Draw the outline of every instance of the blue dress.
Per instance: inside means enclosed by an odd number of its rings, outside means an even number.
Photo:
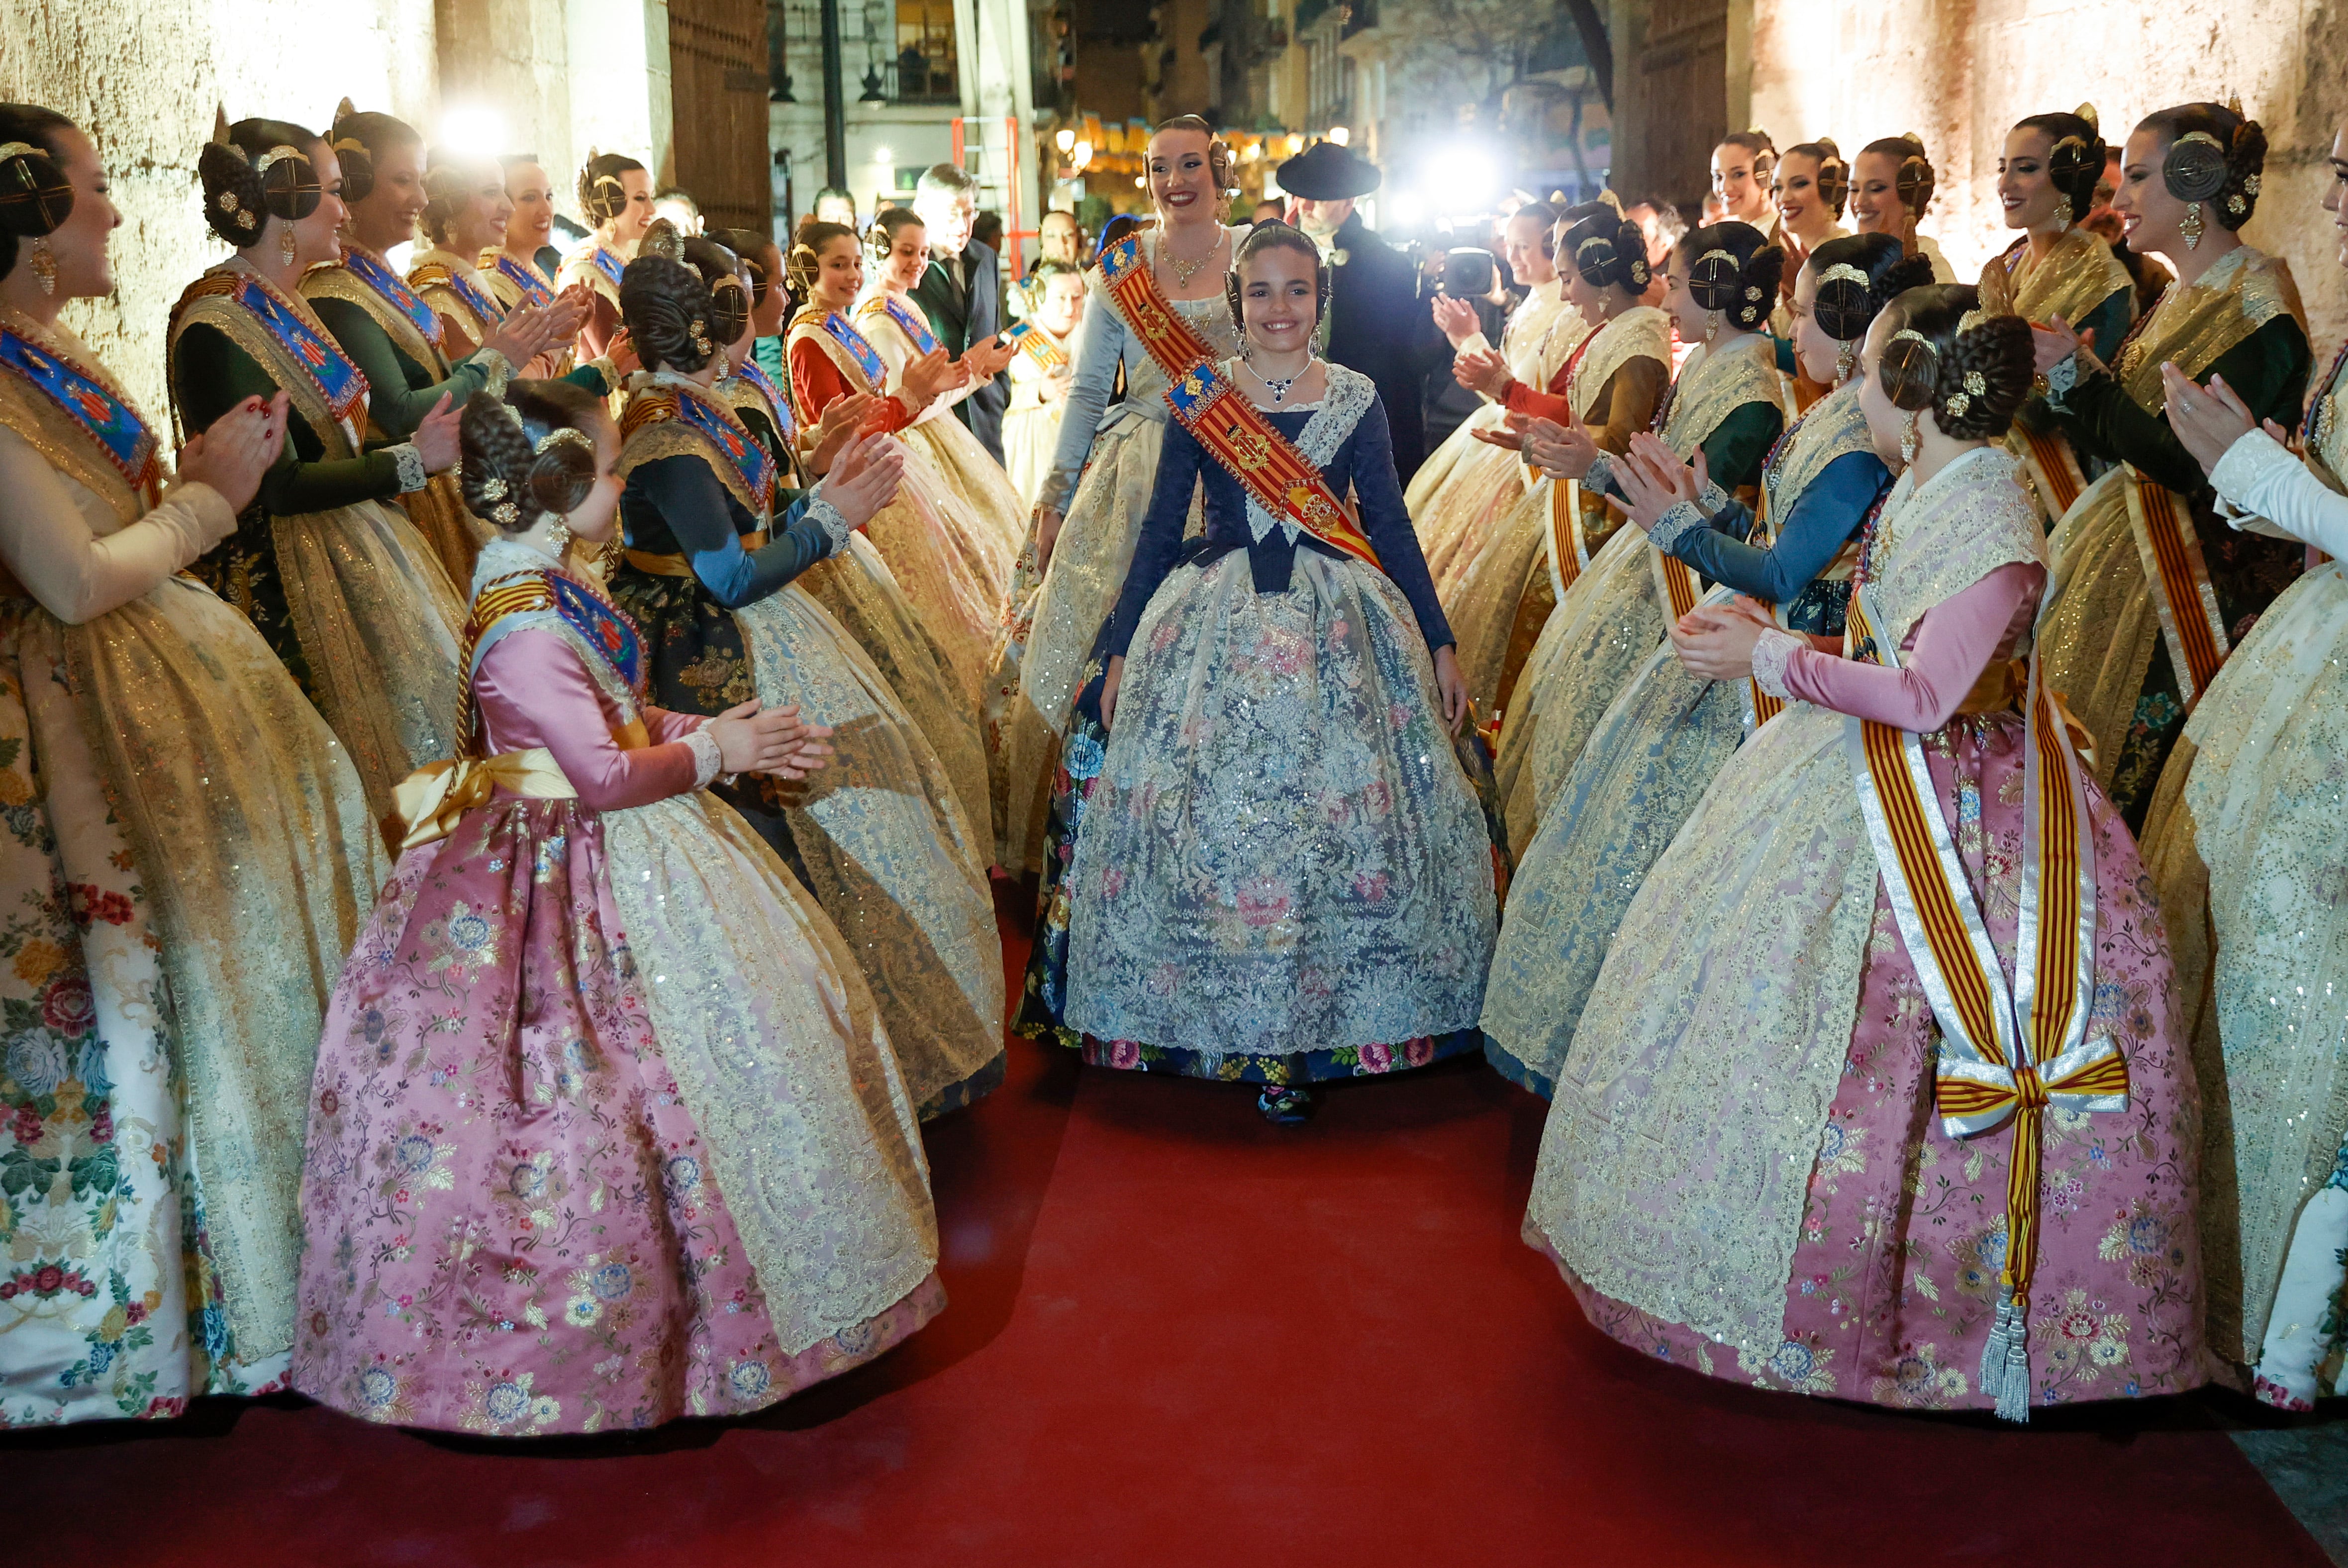
[[[1184,429],[1169,425],[1148,513],[1102,651],[1128,658],[1117,723],[1076,812],[1068,886],[1065,1022],[1091,1062],[1237,1081],[1282,1084],[1396,1070],[1472,1047],[1496,923],[1493,857],[1484,812],[1443,727],[1430,651],[1452,642],[1403,502],[1384,411],[1367,377],[1334,365],[1323,403],[1267,418],[1318,465],[1338,495],[1352,491],[1383,572],[1272,518]],[[1194,488],[1203,488],[1204,536],[1185,542],[1182,529]]]

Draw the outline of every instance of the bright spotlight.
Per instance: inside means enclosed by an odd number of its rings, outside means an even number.
[[[1070,153],[1075,146],[1076,138],[1073,129],[1063,127],[1055,133],[1055,143],[1058,150],[1064,155]]]
[[[892,147],[886,145],[874,147],[871,156],[871,160],[874,165],[893,170],[895,155]]]
[[[1341,125],[1330,127],[1327,135],[1327,140],[1342,147],[1349,145],[1351,132],[1347,127]]]
[[[1496,160],[1488,150],[1477,144],[1457,144],[1437,166],[1448,205],[1447,210],[1466,211],[1484,208],[1499,186],[1499,174]]]
[[[479,105],[461,105],[446,110],[439,124],[439,146],[469,158],[494,158],[508,149],[507,127],[502,116],[495,108]]]
[[[1070,153],[1070,160],[1073,167],[1079,170],[1087,167],[1094,154],[1094,145],[1087,139],[1076,139]]]
[[[1398,191],[1388,199],[1392,220],[1396,227],[1406,230],[1417,228],[1426,217],[1426,206],[1422,198],[1414,191]]]

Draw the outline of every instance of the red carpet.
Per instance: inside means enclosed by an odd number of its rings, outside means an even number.
[[[1006,1087],[931,1133],[952,1307],[896,1356],[747,1423],[688,1423],[646,1436],[498,1446],[373,1429],[294,1400],[207,1401],[180,1424],[88,1428],[0,1439],[11,1537],[37,1560],[101,1563],[483,1565],[825,1563],[2325,1563],[2199,1400],[2061,1413],[2024,1432],[1968,1419],[1908,1418],[1737,1388],[1644,1360],[1587,1328],[1550,1267],[1517,1240],[1543,1107],[1476,1063],[1337,1089],[1305,1130],[1270,1129],[1238,1088],[1097,1071],[1017,1042]]]

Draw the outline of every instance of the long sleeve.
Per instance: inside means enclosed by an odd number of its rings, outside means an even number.
[[[1625,360],[1608,379],[1598,406],[1604,407],[1603,422],[1591,424],[1591,435],[1601,450],[1617,456],[1626,452],[1632,434],[1652,429],[1655,413],[1667,384],[1668,367],[1661,361],[1641,356]]]
[[[326,511],[368,500],[393,500],[402,492],[398,451],[413,449],[386,448],[347,459],[323,460],[324,444],[307,422],[296,413],[288,421],[286,439],[260,488],[256,505],[272,516],[294,516]],[[175,394],[187,430],[201,431],[248,397],[273,397],[279,388],[275,379],[225,335],[205,323],[187,325],[173,347],[169,365]]]
[[[823,411],[839,398],[854,391],[825,349],[810,338],[801,338],[790,345],[788,351],[792,392],[803,429],[812,433]],[[866,418],[870,427],[885,433],[896,433],[913,423],[911,413],[902,398],[890,395],[882,397],[880,410]]]
[[[618,307],[598,290],[592,294],[590,315],[582,324],[575,340],[577,356],[583,361],[592,361],[607,356],[613,342],[620,333],[623,324]]]
[[[640,464],[629,475],[625,495],[655,510],[704,586],[726,608],[738,608],[772,595],[830,552],[830,542],[820,523],[821,503],[802,500],[762,549],[746,552],[735,521],[741,509],[704,459],[682,454]]]
[[[2082,449],[2112,462],[2126,461],[2170,489],[2190,496],[2206,482],[2199,466],[2171,430],[2164,416],[2143,409],[2103,366],[2082,359],[2058,366],[2048,377],[2055,388],[2046,406],[2056,421]],[[2274,317],[2216,360],[2199,379],[2219,375],[2259,418],[2295,419],[2312,360],[2305,336],[2296,319],[2286,313]],[[2068,366],[2075,366],[2075,379],[2064,384]]]
[[[1430,652],[1457,643],[1447,624],[1406,508],[1394,462],[1391,431],[1382,400],[1374,400],[1362,416],[1353,437],[1352,480],[1362,526],[1387,574],[1406,598]]]
[[[911,399],[902,389],[902,374],[914,355],[914,346],[894,321],[888,321],[884,329],[876,322],[876,329],[865,334],[882,360],[896,388],[890,394],[904,406],[911,407]],[[909,422],[913,425],[927,423],[948,413],[980,390],[984,384],[973,379],[923,405]],[[952,355],[956,361],[963,359],[965,350]]]
[[[1069,387],[1052,467],[1038,494],[1037,505],[1065,513],[1114,389],[1130,334],[1103,292],[1096,288],[1087,304],[1074,378]]]
[[[633,749],[622,748],[614,739],[598,689],[575,652],[554,633],[520,629],[499,639],[482,658],[475,678],[476,696],[495,727],[499,708],[526,717],[526,731],[553,755],[582,805],[597,812],[637,807],[695,789],[699,766],[694,747],[682,739]],[[683,733],[662,714],[659,733]],[[646,712],[647,730],[654,730],[654,713]]]
[[[1913,732],[1931,733],[1949,724],[2020,617],[2034,610],[2045,577],[2044,569],[2034,562],[2008,562],[1924,614],[1899,669],[1822,652],[1804,638],[1778,631],[1762,634],[1770,650],[1756,649],[1756,674],[1765,691]],[[1783,660],[1773,679],[1772,664]]]
[[[236,519],[220,494],[203,484],[183,484],[136,522],[106,536],[94,534],[69,486],[40,453],[14,430],[0,426],[0,494],[6,495],[5,526],[0,526],[0,560],[46,611],[68,624],[80,624],[133,600],[191,562],[234,531]]]
[[[2348,556],[2348,500],[2327,487],[2296,457],[2260,430],[2253,429],[2234,441],[2209,476],[2216,491],[2236,511],[2235,526],[2245,531],[2299,540],[2336,558]]]
[[[408,438],[444,395],[449,398],[451,408],[461,407],[475,393],[489,386],[498,370],[510,368],[496,351],[483,350],[453,367],[446,378],[419,386],[410,381],[411,362],[403,357],[388,335],[364,306],[347,300],[320,295],[308,301],[318,317],[366,376],[369,385],[368,410],[374,423],[396,441]],[[427,373],[421,367],[413,367],[418,376]]]
[[[1107,654],[1119,656],[1125,655],[1144,609],[1173,568],[1181,551],[1183,531],[1190,501],[1205,460],[1202,448],[1179,423],[1169,421],[1149,506],[1138,536],[1132,562],[1109,624]]]
[[[1712,482],[1729,490],[1757,484],[1765,459],[1785,428],[1783,408],[1772,402],[1751,402],[1739,405],[1699,444]]]
[[[1671,509],[1650,536],[1657,545],[1708,578],[1755,597],[1777,603],[1788,603],[1829,566],[1891,479],[1886,466],[1870,452],[1849,452],[1834,459],[1806,487],[1776,527],[1775,543],[1764,550],[1734,536],[1749,530],[1751,513],[1735,501],[1707,521],[1689,503]]]

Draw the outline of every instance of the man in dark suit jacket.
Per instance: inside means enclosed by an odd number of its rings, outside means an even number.
[[[1408,259],[1367,228],[1354,210],[1355,199],[1375,190],[1383,178],[1374,163],[1335,142],[1321,141],[1280,165],[1275,174],[1282,190],[1296,200],[1296,222],[1319,245],[1334,273],[1323,356],[1371,377],[1388,417],[1398,477],[1406,484],[1424,457],[1422,387],[1426,372],[1448,356],[1447,345],[1434,326],[1430,307],[1420,298],[1418,271]]]
[[[913,207],[925,225],[932,262],[911,294],[943,346],[958,360],[973,343],[984,343],[1003,331],[1001,286],[995,251],[971,239],[978,181],[957,165],[942,163],[931,167],[920,179]],[[999,463],[1003,460],[1002,425],[1009,397],[1007,378],[999,376],[960,402],[953,410]]]

